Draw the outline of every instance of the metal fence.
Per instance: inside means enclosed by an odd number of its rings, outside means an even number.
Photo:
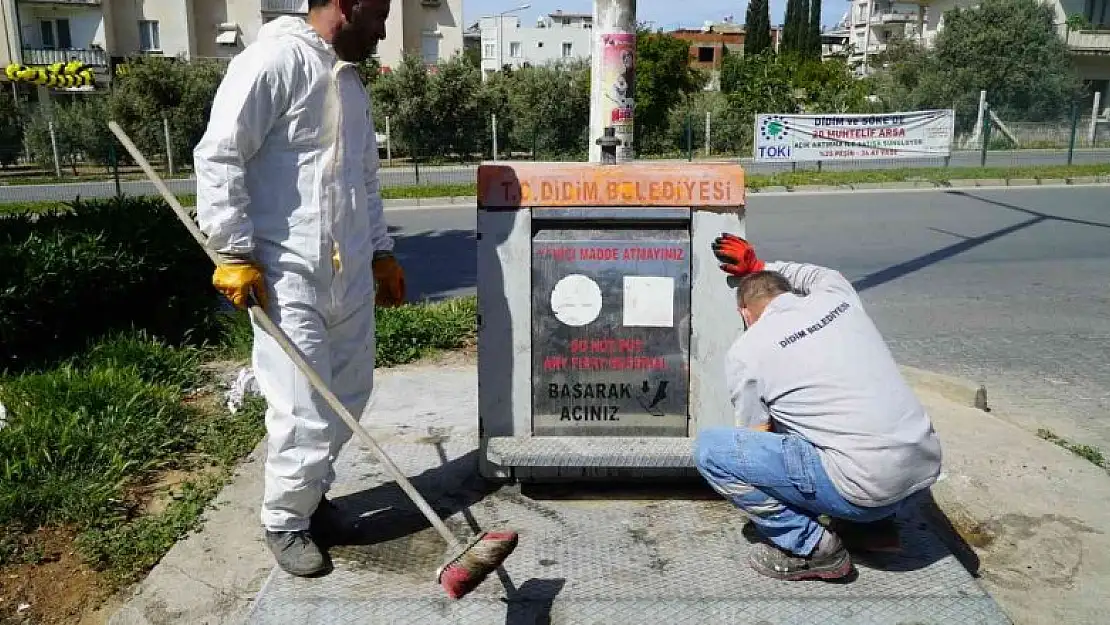
[[[1110,163],[1110,117],[1099,101],[1061,103],[1058,113],[1036,121],[1005,118],[1005,110],[984,97],[980,107],[957,109],[958,129],[949,158],[863,160],[817,163],[753,162],[751,143],[752,128],[725,110],[682,110],[672,112],[669,128],[641,144],[640,160],[727,160],[740,162],[750,174],[771,174],[802,170],[838,171],[945,167],[956,168],[1074,165]],[[490,120],[486,152],[430,161],[405,152],[393,142],[388,117],[378,128],[382,166],[380,174],[382,188],[444,186],[444,194],[461,193],[476,180],[477,162],[531,160],[548,161],[585,160],[587,151],[587,119],[582,119],[581,130],[570,133],[572,146],[555,147],[550,137],[559,133],[566,144],[567,132],[552,133],[537,129],[535,138],[526,133],[503,131],[513,124]],[[131,195],[156,193],[153,187],[136,167],[124,167],[112,162],[105,165],[103,158],[80,167],[26,162],[0,172],[0,203],[47,200],[68,201],[78,198],[110,197],[119,192]],[[196,192],[187,163],[171,164],[164,154],[150,157],[162,169],[175,193],[188,194]],[[81,156],[67,160],[67,164],[83,161]]]

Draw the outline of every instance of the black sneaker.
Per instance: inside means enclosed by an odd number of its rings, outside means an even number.
[[[756,572],[772,578],[787,581],[795,581],[811,579],[836,580],[849,576],[852,570],[851,558],[838,537],[826,529],[814,553],[807,557],[797,556],[782,550],[776,546],[767,542],[761,542],[752,546],[749,558],[750,565]]]
[[[325,557],[313,539],[309,531],[272,532],[267,530],[265,534],[266,544],[274,555],[279,566],[289,574],[303,577],[315,575],[326,569]]]

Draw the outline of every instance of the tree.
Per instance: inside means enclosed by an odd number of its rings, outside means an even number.
[[[421,58],[415,55],[405,55],[400,64],[389,74],[380,76],[370,85],[376,121],[383,120],[388,115],[391,119],[391,137],[393,144],[411,156],[424,157],[432,150],[438,130],[429,122],[430,104],[428,93],[429,74]]]
[[[706,77],[690,67],[689,62],[690,47],[686,41],[658,32],[640,29],[637,36],[636,80],[635,91],[635,145],[638,153],[662,140],[667,127],[670,110],[683,101],[688,94],[699,91],[706,84]]]
[[[588,151],[590,97],[590,67],[584,60],[550,63],[539,66],[526,66],[514,71],[506,77],[510,105],[512,145],[539,152],[546,158],[582,158]]]
[[[810,0],[808,33],[807,40],[807,54],[810,58],[821,59],[821,13],[822,5],[821,0]]]
[[[963,133],[971,130],[981,90],[986,90],[991,107],[1003,119],[1026,121],[1045,121],[1065,118],[1070,112],[1072,102],[1082,94],[1081,83],[1071,63],[1066,45],[1055,28],[1053,9],[1034,0],[984,0],[978,7],[952,9],[944,15],[945,28],[939,33],[933,51],[923,52],[910,45],[899,46],[884,58],[872,84],[881,99],[902,102],[906,108],[946,108],[955,106],[958,112],[957,129]]]
[[[23,118],[16,99],[6,88],[0,91],[0,166],[7,167],[16,163],[22,150],[23,134]]]
[[[109,113],[128,133],[139,147],[149,158],[153,155],[166,153],[164,119],[169,123],[174,161],[177,166],[192,165],[192,151],[207,129],[213,100],[226,68],[225,61],[212,59],[186,61],[180,58],[149,56],[140,56],[128,60],[128,71],[117,79],[112,92]],[[121,161],[126,157],[126,152],[120,150]]]
[[[744,46],[745,55],[758,55],[772,48],[771,29],[769,14],[769,0],[751,0],[748,5],[745,23],[746,32]]]
[[[786,11],[780,49],[783,52],[805,53],[807,46],[809,23],[809,0],[787,0]]]

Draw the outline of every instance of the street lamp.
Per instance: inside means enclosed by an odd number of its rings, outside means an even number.
[[[503,16],[530,8],[531,4],[522,4],[515,8],[502,12],[498,16],[499,25],[498,44],[499,62],[498,71],[503,71],[504,64],[503,59]]]

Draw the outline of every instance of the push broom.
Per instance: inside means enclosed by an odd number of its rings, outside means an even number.
[[[459,542],[426,501],[368,433],[335,396],[315,371],[307,363],[284,333],[254,300],[249,307],[253,320],[275,339],[283,350],[332,408],[375,454],[398,484],[414,503],[446,542],[451,551],[449,559],[436,571],[437,581],[453,599],[459,599],[480,585],[490,573],[497,569],[515,549],[519,538],[515,531],[479,532],[466,544]],[[205,238],[188,214],[124,131],[115,121],[110,121],[109,127],[154,184],[181,221],[215,264],[219,264],[219,258],[206,244]]]

